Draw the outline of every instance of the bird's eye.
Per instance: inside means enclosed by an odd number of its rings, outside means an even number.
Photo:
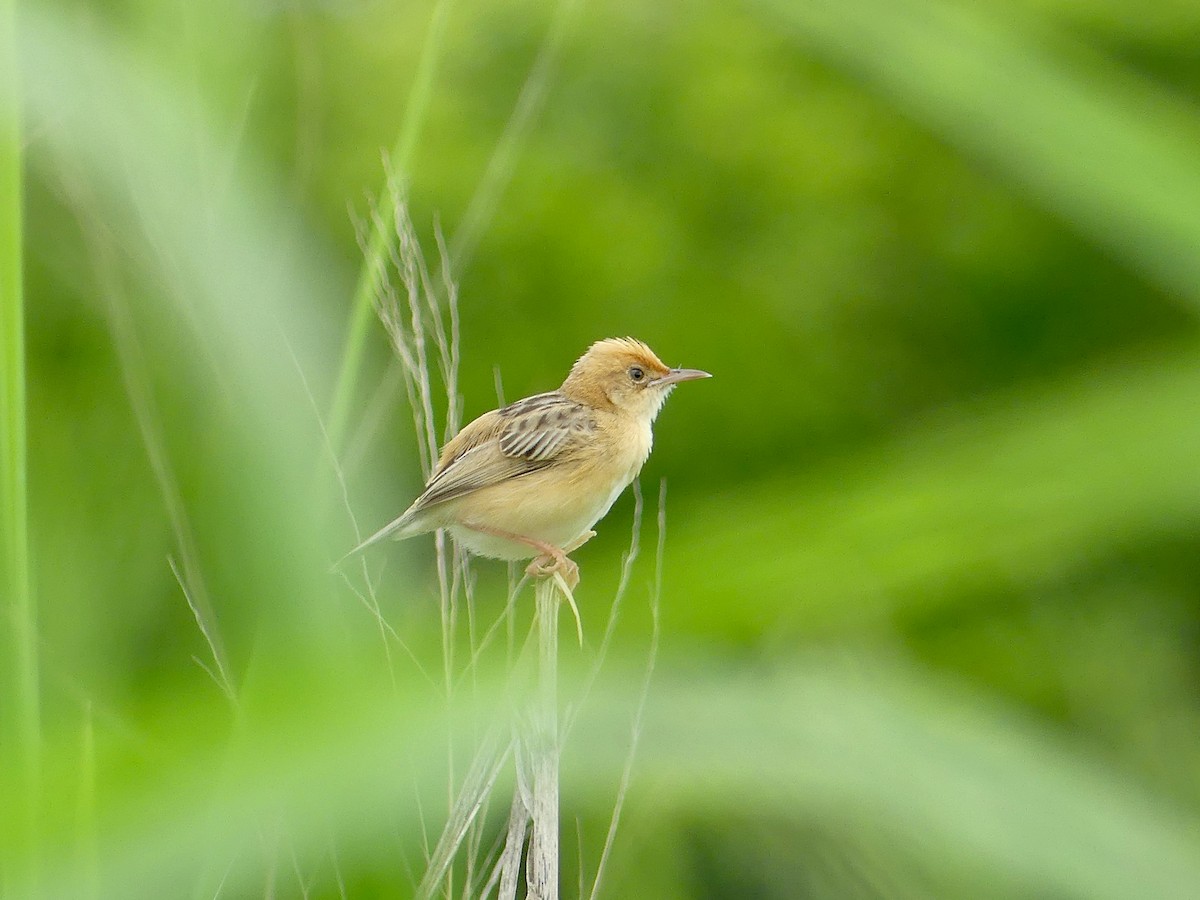
[[[639,382],[643,381],[645,374],[642,368],[635,366],[629,369],[629,377],[635,382]]]

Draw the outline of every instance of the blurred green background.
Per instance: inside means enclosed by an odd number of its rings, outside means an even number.
[[[647,653],[656,485],[668,478],[660,648],[628,794],[600,896],[625,898],[1196,897],[1200,880],[1200,5],[1169,0],[1009,0],[986,7],[937,0],[705,3],[484,0],[421,2],[7,2],[6,48],[20,59],[21,131],[3,139],[24,153],[23,198],[0,196],[8,220],[23,207],[24,264],[30,565],[36,603],[41,775],[16,764],[22,707],[15,623],[5,631],[7,729],[0,795],[37,789],[39,812],[0,802],[10,895],[148,897],[411,896],[445,815],[448,731],[461,779],[476,720],[446,706],[432,540],[391,547],[368,561],[391,638],[329,564],[366,532],[403,510],[422,480],[409,413],[383,329],[361,311],[365,242],[389,172],[402,184],[434,275],[442,232],[461,307],[461,390],[468,419],[496,405],[497,372],[507,399],[553,388],[592,340],[631,333],[672,364],[706,368],[715,378],[677,390],[660,419],[644,482],[648,521],[611,656],[564,758],[564,897],[594,877],[620,780]],[[578,558],[586,648],[563,644],[565,701],[595,654],[628,541],[633,503],[623,498]],[[503,610],[504,569],[477,563],[473,622],[482,632]],[[502,660],[463,676],[475,703],[498,701]],[[483,854],[505,820],[510,776],[484,818]],[[470,874],[458,871],[454,895],[471,896]],[[466,611],[455,666],[465,674]],[[196,616],[220,648],[215,663]]]

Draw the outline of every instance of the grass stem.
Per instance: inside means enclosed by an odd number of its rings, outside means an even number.
[[[351,318],[342,355],[342,364],[334,392],[328,427],[330,442],[336,453],[341,454],[346,433],[351,405],[356,390],[366,338],[374,315],[375,300],[386,272],[395,234],[381,222],[372,220],[365,242],[365,257],[351,304]],[[439,0],[434,8],[401,128],[397,141],[387,159],[388,180],[379,192],[376,208],[386,208],[394,192],[391,172],[406,183],[412,160],[431,99],[433,81],[453,0]]]
[[[532,820],[533,824],[528,854],[527,872],[529,900],[557,900],[559,893],[559,741],[557,699],[557,657],[559,590],[554,579],[541,578],[536,585],[536,611],[539,651],[538,671],[531,753],[533,776]]]

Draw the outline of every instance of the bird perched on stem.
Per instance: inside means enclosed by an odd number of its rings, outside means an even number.
[[[484,414],[464,427],[445,447],[422,493],[404,513],[349,552],[348,557],[386,538],[403,539],[442,528],[449,530],[457,542],[476,555],[507,560],[534,559],[526,571],[533,576],[561,576],[570,590],[578,583],[578,567],[567,555],[595,535],[591,529],[638,474],[652,449],[652,424],[677,383],[710,377],[705,371],[667,367],[646,344],[632,338],[612,338],[594,343],[574,365],[559,390],[532,396]]]

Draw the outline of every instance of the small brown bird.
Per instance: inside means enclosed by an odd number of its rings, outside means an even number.
[[[445,527],[464,548],[477,555],[505,560],[534,559],[526,571],[533,576],[561,574],[570,590],[578,583],[578,566],[566,555],[594,536],[592,526],[603,517],[645,464],[652,448],[652,424],[675,384],[711,376],[697,369],[669,369],[643,342],[630,338],[613,338],[594,343],[574,365],[560,389],[530,397],[484,414],[467,425],[446,445],[423,492],[403,514],[356,547],[348,556],[388,537],[399,540]]]

